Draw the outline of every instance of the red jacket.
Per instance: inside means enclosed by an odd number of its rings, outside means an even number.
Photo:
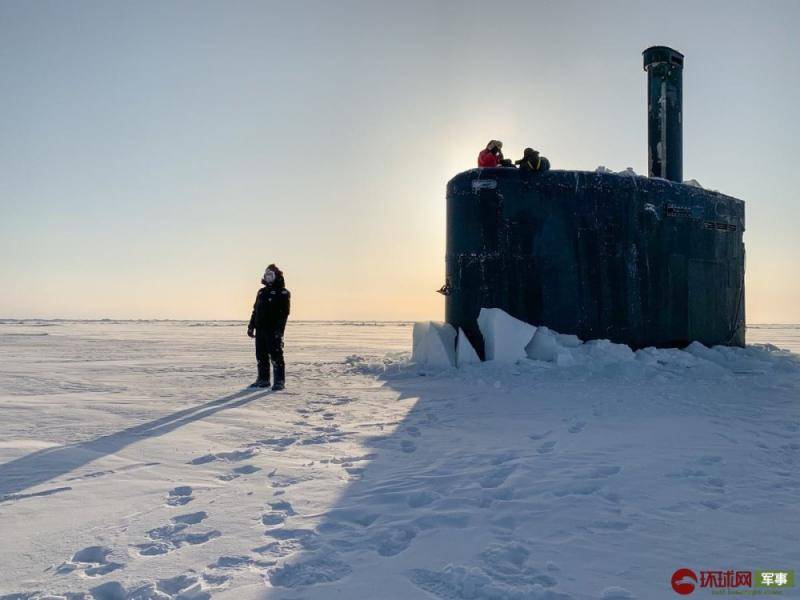
[[[479,153],[478,158],[478,167],[496,167],[500,164],[497,157],[490,149],[484,149]]]

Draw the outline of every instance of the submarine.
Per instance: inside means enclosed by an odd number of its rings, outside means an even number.
[[[463,330],[482,359],[485,347],[476,321],[481,308],[498,308],[523,321],[587,339],[607,339],[637,349],[647,347],[684,347],[696,340],[706,345],[745,346],[745,292],[744,201],[721,193],[682,183],[682,79],[684,55],[668,46],[652,46],[643,52],[648,94],[648,177],[604,172],[554,170],[532,174],[510,167],[475,168],[458,174],[447,183],[446,210],[446,246],[445,321]]]

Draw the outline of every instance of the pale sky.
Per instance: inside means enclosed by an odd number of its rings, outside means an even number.
[[[56,1],[0,0],[0,317],[129,318],[247,318],[264,267],[273,261],[285,270],[297,319],[441,319],[444,298],[434,292],[444,281],[445,184],[455,173],[473,167],[478,150],[495,137],[515,159],[525,145],[540,148],[555,168],[593,170],[599,165],[646,173],[646,90],[641,51],[652,44],[668,45],[684,53],[684,177],[747,201],[747,322],[800,322],[800,151],[800,34],[800,1],[639,2],[420,2]]]

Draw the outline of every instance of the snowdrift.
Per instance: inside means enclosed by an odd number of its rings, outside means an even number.
[[[596,370],[629,363],[629,370],[648,367],[668,369],[692,369],[718,375],[725,372],[736,374],[763,373],[773,369],[797,369],[797,355],[770,345],[753,345],[743,348],[721,346],[709,348],[696,341],[683,350],[648,348],[634,351],[627,345],[614,343],[606,339],[584,341],[573,335],[560,333],[543,326],[534,326],[517,319],[498,308],[482,308],[478,320],[479,328],[483,337],[486,357],[485,363],[521,367],[568,367]],[[448,323],[422,322],[414,324],[413,345],[411,363],[419,368],[432,370],[480,364],[480,359],[463,330],[456,331]],[[396,354],[393,359],[367,369],[372,373],[401,369],[404,357]]]

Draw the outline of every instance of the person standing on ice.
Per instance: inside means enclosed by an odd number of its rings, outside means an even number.
[[[248,336],[255,339],[255,343],[258,372],[257,380],[250,387],[270,387],[270,361],[274,369],[274,384],[272,390],[277,391],[285,388],[285,365],[283,351],[283,337],[290,310],[290,292],[286,289],[283,272],[275,265],[269,264],[260,282],[265,286],[258,290],[247,332]]]

